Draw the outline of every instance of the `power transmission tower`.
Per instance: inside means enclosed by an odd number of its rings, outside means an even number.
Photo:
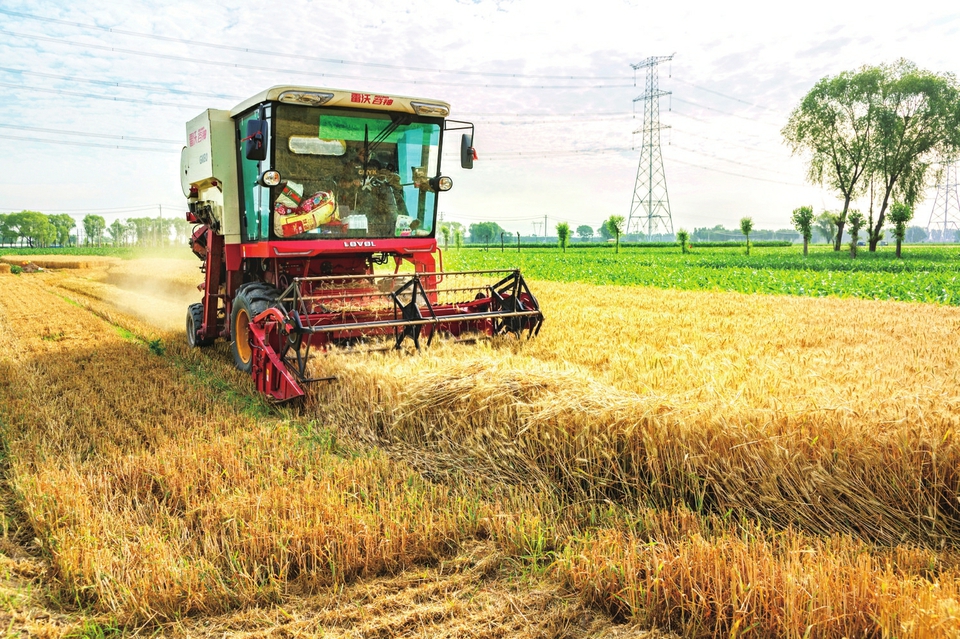
[[[626,233],[645,233],[648,239],[655,234],[666,234],[670,235],[674,233],[661,152],[660,135],[661,129],[670,127],[661,126],[659,116],[659,99],[671,93],[659,90],[657,66],[662,62],[671,60],[674,55],[650,57],[637,64],[631,65],[635,71],[642,68],[646,68],[646,81],[644,93],[634,99],[634,103],[642,100],[644,104],[643,128],[633,132],[643,134],[640,157],[631,209],[626,228]]]
[[[942,175],[937,186],[937,191],[927,228],[928,238],[932,241],[944,242],[958,241],[957,231],[960,231],[960,197],[958,193],[957,161],[953,160],[945,164]]]

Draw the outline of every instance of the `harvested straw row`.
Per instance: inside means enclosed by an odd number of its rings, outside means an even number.
[[[0,257],[0,261],[13,265],[20,265],[31,263],[42,268],[65,269],[87,269],[108,264],[116,260],[115,258],[97,257],[99,256],[80,257],[64,255],[32,256],[22,255],[6,255]]]
[[[0,263],[0,274],[7,274],[11,273],[11,265],[3,263]]]
[[[407,468],[377,456],[343,456],[321,439],[313,446],[288,425],[271,420],[261,423],[230,409],[210,392],[141,346],[125,340],[99,318],[46,292],[38,282],[19,286],[0,284],[0,347],[7,357],[0,363],[0,412],[9,449],[10,481],[22,499],[22,508],[54,566],[59,594],[113,614],[122,623],[175,618],[191,613],[220,611],[249,603],[277,601],[290,587],[308,591],[360,575],[382,574],[450,553],[461,538],[474,534],[479,504],[450,496],[446,488],[429,484]],[[172,344],[188,362],[207,356]]]
[[[744,314],[733,323],[715,322],[711,328],[725,348],[712,350],[702,342],[694,359],[690,348],[652,348],[639,334],[614,353],[623,358],[635,347],[651,353],[634,361],[633,377],[657,377],[658,363],[648,370],[643,360],[667,361],[677,373],[691,372],[690,380],[668,375],[658,389],[635,393],[610,382],[596,349],[566,349],[570,362],[557,361],[558,343],[533,341],[521,351],[505,347],[467,351],[441,347],[417,358],[328,358],[317,363],[317,375],[340,375],[339,385],[318,389],[316,410],[370,440],[401,441],[459,457],[467,465],[492,469],[506,480],[539,482],[562,490],[570,499],[611,500],[625,504],[686,505],[702,512],[736,511],[782,527],[797,526],[816,533],[847,533],[888,545],[910,540],[938,547],[960,540],[960,400],[956,392],[960,369],[936,344],[936,337],[958,341],[938,327],[938,308],[904,312],[907,305],[852,303],[845,311],[837,300],[824,301],[838,313],[818,318],[835,328],[836,340],[818,347],[803,346],[795,339],[807,331],[799,314],[811,310],[806,304],[775,312],[761,300],[753,315]],[[873,364],[880,371],[861,374],[846,365],[862,346],[863,320],[876,317],[879,347],[895,346],[917,354],[917,358]],[[686,306],[672,313],[659,308],[655,321],[641,313],[636,321],[653,323],[645,334],[671,335],[677,326],[706,327]],[[819,384],[800,394],[795,373],[781,352],[791,348],[815,359]],[[747,296],[700,294],[696,305],[724,314]],[[627,334],[632,320],[602,322],[611,334]],[[737,374],[703,373],[749,357]],[[556,312],[565,317],[576,309],[558,300]],[[849,400],[838,404],[837,388],[851,393]],[[889,324],[904,332],[887,334],[881,327]],[[747,340],[738,327],[756,327]],[[550,354],[547,363],[528,354]],[[635,302],[659,292],[642,291]],[[823,361],[810,350],[828,352]]]
[[[349,362],[340,386],[322,390],[320,406],[334,406],[371,439],[398,440],[455,455],[470,463],[496,469],[505,480],[542,482],[560,488],[571,501],[585,499],[667,507],[679,502],[704,512],[736,511],[782,526],[795,525],[817,533],[845,532],[890,545],[907,539],[938,546],[960,539],[960,512],[955,496],[960,493],[960,448],[954,415],[927,415],[925,421],[886,430],[873,419],[837,411],[811,411],[798,415],[763,409],[741,410],[733,414],[692,415],[659,396],[629,396],[571,373],[529,366],[523,372],[493,360],[457,364],[440,371],[419,374],[412,389],[404,362],[394,359],[369,367]],[[378,399],[374,414],[363,401],[375,387]]]

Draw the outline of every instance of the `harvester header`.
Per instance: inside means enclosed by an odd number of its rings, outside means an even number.
[[[208,109],[187,123],[181,163],[181,184],[189,205],[188,220],[198,224],[191,238],[193,252],[203,261],[203,300],[189,307],[186,334],[191,345],[204,346],[219,338],[230,339],[236,366],[254,375],[258,388],[279,401],[300,396],[310,379],[305,366],[312,347],[351,345],[389,336],[397,349],[408,336],[418,348],[423,335],[429,341],[439,332],[457,338],[471,333],[535,335],[542,322],[539,306],[519,272],[442,273],[442,255],[436,243],[438,194],[452,188],[452,180],[440,172],[445,132],[460,131],[460,163],[469,170],[475,158],[472,123],[449,120],[450,105],[441,101],[383,94],[307,87],[281,86],[268,89],[229,110]]]

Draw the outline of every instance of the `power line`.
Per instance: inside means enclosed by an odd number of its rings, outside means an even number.
[[[795,183],[791,183],[746,175],[709,167],[679,160],[671,159],[671,163],[676,163],[715,172],[747,179],[791,186],[800,187],[808,186]]]
[[[575,125],[583,123],[592,122],[620,121],[626,119],[626,116],[614,117],[595,117],[585,116],[580,118],[564,120],[522,120],[512,121],[484,120],[478,119],[474,122],[487,125],[512,126],[520,126],[546,124],[551,124],[560,126],[565,125]]]
[[[179,56],[168,54],[147,52],[108,46],[74,42],[60,38],[13,32],[0,30],[0,34],[9,36],[82,48],[182,62],[220,67],[267,72],[272,75],[281,74],[357,80],[355,75],[334,74],[294,69],[280,69],[273,67],[207,60],[196,57]],[[394,78],[367,78],[366,81],[398,83],[431,86],[450,86],[480,88],[542,89],[600,89],[630,87],[630,84],[614,85],[549,85],[483,84],[399,79]]]
[[[133,213],[137,212],[157,209],[158,204],[151,204],[149,205],[136,205],[128,207],[110,208],[74,209],[53,208],[57,211],[65,213],[102,213],[111,214]],[[14,207],[0,207],[3,210],[13,212],[21,210]],[[179,208],[183,204],[173,205],[168,203],[162,205],[171,208]]]
[[[0,86],[23,90],[76,97],[105,100],[109,101],[142,104],[180,108],[199,109],[206,108],[203,106],[160,102],[151,100],[113,96],[108,96],[93,94],[87,94],[78,92],[27,86],[8,83],[0,82]]]
[[[563,156],[620,153],[629,152],[633,149],[625,148],[605,148],[603,149],[563,150],[553,151],[544,150],[538,151],[525,151],[490,153],[484,154],[484,159],[494,159],[498,160],[507,159],[524,159],[538,157],[558,157]]]
[[[14,139],[34,142],[84,147],[85,148],[93,147],[122,150],[169,153],[179,152],[179,150],[171,149],[155,149],[151,148],[101,144],[76,141],[58,140],[12,135],[7,134],[3,136],[6,139]]]
[[[195,47],[205,47],[211,49],[280,57],[299,60],[376,68],[470,76],[530,79],[597,80],[628,80],[629,76],[582,76],[560,75],[522,74],[515,73],[471,71],[417,67],[384,63],[352,61],[340,59],[317,57],[273,51],[232,46],[133,31],[69,21],[0,9],[0,13],[12,16],[44,22],[72,26],[84,29],[101,31],[142,38],[185,44]]]
[[[551,116],[562,117],[595,116],[610,116],[631,115],[634,113],[627,111],[622,111],[618,112],[597,112],[575,113],[481,113],[471,113],[467,112],[459,115],[466,117],[553,117]]]
[[[682,83],[702,91],[708,92],[733,101],[739,102],[743,104],[761,109],[767,111],[776,112],[776,110],[731,96],[725,94],[709,88],[704,87],[676,78],[671,78],[673,81]]]
[[[674,98],[676,101],[692,105],[693,106],[713,111],[734,117],[741,118],[753,122],[758,122],[757,118],[738,114],[708,106],[692,101],[679,98]]]
[[[725,162],[738,165],[757,170],[764,171],[781,175],[786,175],[782,173],[761,167],[725,158],[712,154],[705,153],[697,150],[688,148],[680,145],[672,144],[671,146],[680,150],[701,155]]]
[[[770,154],[782,158],[783,155],[773,151],[718,138],[707,136],[674,126],[673,130],[683,134],[695,137],[729,146],[736,146],[750,151]]]
[[[172,88],[83,78],[18,69],[0,67],[0,71],[15,74],[35,76],[96,85],[174,94],[195,97],[208,97],[229,100],[242,100],[244,96],[189,91]],[[510,125],[514,124],[564,122],[551,120],[534,121],[521,118],[543,117],[577,119],[574,121],[611,121],[632,115],[631,111],[618,112],[553,113],[461,113],[459,117],[491,117],[500,118],[504,117],[519,118],[518,122],[500,123]],[[54,91],[59,90],[37,88],[22,85],[4,84],[0,83],[0,86],[22,88],[27,90]],[[113,100],[117,98],[85,94],[68,93],[68,95],[83,97],[94,97]],[[142,103],[164,106],[184,106],[168,103],[158,103],[148,100],[137,100]],[[133,101],[132,97],[126,101]]]
[[[0,71],[16,74],[21,74],[75,82],[93,84],[105,86],[149,91],[161,93],[171,93],[190,96],[235,100],[240,100],[244,98],[237,96],[187,91],[168,87],[160,87],[103,80],[99,80],[52,74],[26,70],[0,67]]]
[[[52,129],[0,123],[0,128],[5,128],[19,130],[26,130],[47,133],[102,138],[124,140],[124,141],[157,143],[182,145],[182,141],[178,140],[171,140],[135,137],[118,135],[101,134],[95,133],[56,129]]]

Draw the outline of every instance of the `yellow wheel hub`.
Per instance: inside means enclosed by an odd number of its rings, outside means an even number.
[[[250,318],[248,312],[244,309],[239,309],[236,316],[234,331],[234,336],[237,352],[241,360],[245,363],[250,362],[252,353],[249,336],[249,326]]]

